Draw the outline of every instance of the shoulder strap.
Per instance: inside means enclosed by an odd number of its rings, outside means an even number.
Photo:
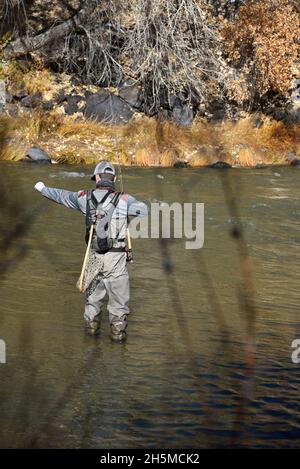
[[[86,226],[89,228],[92,224],[96,222],[96,211],[98,206],[103,204],[107,199],[109,195],[111,195],[112,191],[107,191],[107,192],[103,197],[99,203],[94,194],[94,190],[88,190],[87,192],[86,203]],[[113,197],[109,203],[110,204],[112,204],[111,217],[113,211],[117,206],[119,202],[120,198],[123,193],[121,192],[116,192]]]
[[[91,199],[95,207],[96,207],[101,204],[103,204],[111,193],[113,191],[107,191],[107,192],[99,202],[98,201],[95,196],[94,194],[94,190],[92,190],[91,193]]]
[[[89,227],[94,221],[95,223],[96,211],[97,207],[99,204],[103,204],[108,197],[111,193],[113,191],[107,191],[107,192],[103,197],[99,203],[94,194],[94,189],[87,191],[86,202],[86,225]]]
[[[121,197],[123,193],[124,192],[116,192],[112,200],[111,199],[111,203],[115,206],[113,207],[117,207],[118,204]]]

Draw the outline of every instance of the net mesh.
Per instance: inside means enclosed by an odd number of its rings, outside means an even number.
[[[102,260],[101,256],[97,256],[95,252],[91,249],[89,249],[88,256],[88,258],[85,269],[79,278],[77,282],[77,287],[81,292],[85,292],[98,274],[100,272],[102,264]]]

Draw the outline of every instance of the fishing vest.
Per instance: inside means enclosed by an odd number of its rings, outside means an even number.
[[[109,189],[99,202],[94,194],[94,190],[88,190],[86,198],[86,234],[85,239],[87,244],[88,241],[91,225],[94,224],[94,229],[91,244],[91,248],[97,252],[103,254],[109,251],[121,252],[125,251],[125,248],[115,248],[114,245],[118,241],[118,235],[116,238],[112,237],[111,226],[111,222],[114,210],[115,210],[123,193],[121,192],[115,192]],[[108,198],[110,198],[104,209],[103,205]]]

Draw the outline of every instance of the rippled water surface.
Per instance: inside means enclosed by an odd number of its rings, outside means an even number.
[[[84,218],[81,214],[57,205],[41,197],[32,187],[39,179],[49,186],[77,190],[91,187],[88,167],[45,166],[1,164],[1,168],[11,192],[35,217],[23,242],[29,248],[26,257],[0,279],[0,338],[5,340],[7,348],[7,364],[0,364],[1,387],[0,391],[1,447],[84,447],[107,448],[158,447],[162,448],[231,446],[252,447],[296,447],[300,439],[300,411],[299,407],[300,365],[291,362],[291,342],[300,336],[299,299],[300,264],[299,245],[300,241],[299,170],[295,168],[266,169],[260,170],[236,169],[229,172],[232,186],[238,195],[238,203],[254,271],[257,313],[256,324],[256,362],[253,380],[246,377],[245,348],[246,321],[239,300],[240,274],[236,243],[229,236],[231,221],[224,199],[219,171],[206,169],[181,170],[123,169],[125,190],[141,199],[205,203],[205,248],[198,251],[186,250],[182,239],[173,240],[165,245],[154,239],[135,240],[134,245],[134,264],[130,265],[131,289],[131,311],[127,344],[110,343],[107,313],[104,317],[101,339],[95,340],[84,336],[82,314],[85,300],[75,288],[85,249],[83,237]],[[229,333],[227,342],[211,300],[219,300]],[[254,399],[244,406],[241,400],[247,386]],[[7,229],[15,220],[12,212],[10,218],[1,221],[2,229]]]

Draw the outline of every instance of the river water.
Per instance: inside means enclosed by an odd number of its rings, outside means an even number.
[[[6,342],[6,364],[0,364],[1,387],[0,391],[1,447],[138,448],[263,447],[296,447],[300,439],[300,410],[299,405],[300,365],[291,361],[291,342],[300,337],[299,298],[300,262],[299,245],[300,241],[299,172],[298,168],[236,169],[227,174],[237,195],[237,201],[253,267],[256,314],[256,349],[253,376],[247,377],[245,348],[246,320],[239,298],[241,279],[236,241],[228,235],[233,222],[225,204],[220,171],[211,169],[157,169],[123,168],[125,190],[142,200],[173,202],[201,202],[205,204],[205,242],[202,250],[187,250],[182,238],[163,243],[156,239],[141,239],[134,242],[134,263],[129,266],[131,283],[131,310],[127,343],[115,344],[110,342],[107,312],[104,316],[101,338],[95,339],[84,336],[82,315],[85,299],[75,288],[85,250],[83,239],[84,216],[48,201],[33,189],[33,184],[41,179],[47,186],[78,190],[91,187],[89,167],[45,166],[21,164],[1,164],[1,172],[11,200],[22,207],[21,214],[12,210],[1,220],[2,231],[8,230],[24,213],[32,217],[27,234],[10,247],[13,254],[19,247],[26,248],[26,256],[17,260],[0,279],[0,338]],[[227,340],[215,309],[218,300],[228,332]],[[245,395],[250,396],[249,402],[243,400]]]

